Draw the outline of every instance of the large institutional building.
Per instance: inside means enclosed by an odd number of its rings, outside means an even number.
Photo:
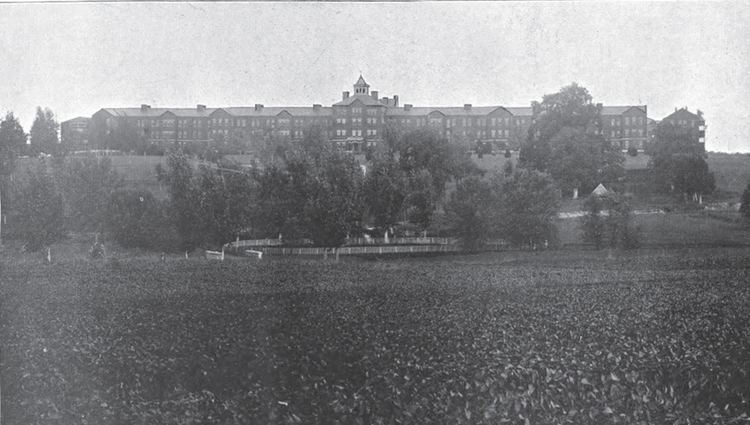
[[[452,107],[413,106],[407,103],[401,104],[398,96],[382,97],[360,76],[353,87],[353,91],[344,91],[340,101],[330,106],[317,104],[307,107],[291,106],[269,107],[259,104],[249,107],[209,107],[200,104],[193,108],[153,108],[145,104],[137,108],[104,108],[95,113],[87,124],[78,119],[69,126],[81,131],[88,125],[89,138],[70,131],[79,142],[83,140],[94,145],[105,135],[114,132],[120,126],[129,126],[144,142],[165,146],[208,142],[231,141],[252,146],[256,141],[273,138],[301,139],[307,130],[315,126],[321,127],[329,139],[344,149],[359,152],[382,141],[385,126],[391,123],[410,128],[427,126],[435,129],[451,141],[463,140],[471,142],[490,143],[498,149],[517,149],[524,138],[533,118],[532,106],[475,106],[468,104]],[[603,135],[623,148],[634,147],[642,150],[648,139],[647,107],[643,105],[625,106],[599,106],[601,110]]]

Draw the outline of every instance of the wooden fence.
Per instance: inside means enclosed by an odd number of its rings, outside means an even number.
[[[457,252],[461,250],[460,246],[445,244],[443,245],[391,245],[369,246],[346,246],[335,249],[322,247],[260,247],[257,249],[267,255],[307,255],[311,256],[332,255],[371,255],[394,254],[427,253],[434,253]]]
[[[458,243],[455,239],[451,238],[427,237],[398,237],[396,238],[391,238],[387,241],[383,238],[348,238],[343,246],[347,247],[372,246],[386,245],[384,246],[397,245],[449,245]],[[253,240],[240,240],[229,243],[227,247],[232,249],[236,248],[257,247],[282,247],[283,241],[279,239],[255,239]]]

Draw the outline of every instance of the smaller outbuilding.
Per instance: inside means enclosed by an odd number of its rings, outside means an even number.
[[[592,192],[592,195],[595,196],[599,197],[608,195],[610,192],[604,185],[600,183]]]

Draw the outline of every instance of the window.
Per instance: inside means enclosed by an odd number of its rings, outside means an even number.
[[[354,114],[360,114],[362,113],[362,109],[360,108],[353,108],[351,110],[353,115]]]

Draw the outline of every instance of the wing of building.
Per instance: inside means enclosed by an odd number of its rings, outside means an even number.
[[[517,149],[525,138],[533,118],[532,106],[475,106],[467,103],[462,106],[414,106],[410,104],[400,104],[398,95],[382,97],[360,76],[353,87],[353,91],[344,91],[340,101],[330,106],[279,106],[269,107],[259,104],[249,107],[208,107],[199,104],[194,108],[153,108],[148,105],[132,108],[103,108],[94,114],[89,125],[90,139],[103,146],[119,131],[148,144],[166,147],[185,144],[214,142],[250,146],[260,141],[275,138],[302,139],[309,128],[318,127],[334,143],[346,150],[360,152],[381,142],[387,125],[396,124],[408,128],[431,127],[450,140],[489,143],[497,149]],[[648,119],[646,105],[630,106],[602,106],[602,134],[625,149],[632,146],[642,150],[648,139]]]

